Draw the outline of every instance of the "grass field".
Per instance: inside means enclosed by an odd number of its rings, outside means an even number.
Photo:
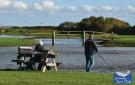
[[[68,71],[67,73],[67,71],[51,72],[53,71],[47,72],[34,72],[28,71],[30,72],[20,71],[21,72],[17,71],[1,71],[0,74],[0,85],[117,85],[112,83],[112,74],[110,73],[88,73],[84,72]],[[134,83],[130,84],[127,85],[134,85]],[[123,85],[122,83],[121,85]]]
[[[5,45],[5,47],[12,46],[24,46],[35,45],[36,43],[36,41],[32,39],[26,39],[12,38],[0,38],[0,47],[4,47]]]

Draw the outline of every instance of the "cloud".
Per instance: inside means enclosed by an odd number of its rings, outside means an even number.
[[[77,11],[77,7],[73,6],[67,6],[69,7],[65,7],[65,9],[62,9],[68,12],[76,12]]]
[[[40,3],[34,3],[34,8],[37,10],[42,11],[40,10],[51,12],[49,13],[63,12],[73,12],[77,11],[77,8],[74,6],[62,6],[56,5],[54,1],[52,0],[46,0]]]
[[[44,2],[43,0],[42,5],[45,9],[53,9],[51,8],[55,7],[54,2],[49,0],[45,1]]]
[[[42,11],[46,11],[52,13],[56,13],[58,11],[62,10],[63,7],[61,7],[55,4],[53,0],[45,0],[41,2],[36,2],[31,6],[33,7],[32,10],[34,7],[34,10]]]
[[[0,9],[3,8],[7,8],[11,5],[12,1],[10,0],[0,0]]]
[[[85,6],[82,6],[82,10],[86,12],[91,12],[95,9],[97,9],[93,6],[87,5],[83,5]]]
[[[114,12],[119,11],[119,8],[114,6],[106,5],[102,5],[100,8],[101,11],[110,12]]]
[[[135,13],[135,7],[134,7],[130,5],[127,7],[127,8],[129,12],[131,12]]]
[[[102,5],[101,8],[101,10],[106,11],[112,11],[113,9],[114,8],[108,5]]]
[[[28,9],[29,11],[38,12],[36,11],[37,9],[40,13],[40,11],[44,11],[52,13],[60,13],[58,12],[63,13],[80,13],[84,12],[85,13],[98,13],[96,12],[100,13],[111,12],[111,13],[114,12],[124,12],[122,13],[126,12],[125,13],[128,11],[129,12],[135,13],[135,7],[134,7],[130,5],[128,5],[126,9],[114,6],[114,5],[112,6],[108,4],[98,5],[99,6],[90,5],[86,5],[84,4],[83,6],[69,5],[70,4],[64,5],[60,5],[56,4],[55,0],[42,0],[40,3],[39,1],[33,2],[28,4],[28,2],[24,2],[21,0],[0,0],[0,10],[2,10],[1,13],[4,12],[13,10],[12,11],[16,10],[14,9],[24,10]]]
[[[82,11],[90,13],[91,12],[115,12],[119,11],[119,8],[114,6],[106,5],[96,6],[88,5],[84,5],[80,8],[82,8]]]
[[[34,7],[35,9],[40,11],[44,9],[43,8],[39,3],[34,3]]]
[[[21,1],[15,1],[14,3],[14,7],[17,9],[24,10],[28,8],[27,4]]]
[[[42,4],[43,9],[53,12],[57,11],[61,9],[61,7],[56,5],[53,1],[54,0],[45,0],[47,1],[43,1]]]

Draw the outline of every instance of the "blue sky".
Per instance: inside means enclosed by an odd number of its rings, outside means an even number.
[[[135,0],[0,0],[0,25],[3,26],[11,25],[20,26],[27,25],[32,26],[39,25],[54,25],[56,26],[63,22],[67,21],[78,22],[82,19],[91,16],[95,16],[114,17],[125,21],[132,25],[135,25]],[[41,23],[42,21],[42,24]]]

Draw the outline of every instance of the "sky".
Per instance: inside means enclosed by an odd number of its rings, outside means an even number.
[[[61,23],[66,21],[77,22],[81,21],[83,18],[87,18],[91,16],[93,16],[100,17],[98,16],[110,17],[119,18],[117,19],[123,20],[127,22],[131,25],[135,25],[135,0],[0,0],[0,25],[3,26],[35,26],[39,25],[48,26],[48,25],[57,26]]]

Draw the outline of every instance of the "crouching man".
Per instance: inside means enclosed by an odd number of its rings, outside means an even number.
[[[42,41],[38,41],[37,45],[35,46],[34,53],[35,54],[33,58],[32,57],[32,61],[37,62],[39,63],[37,69],[37,70],[41,70],[43,65],[44,65],[44,61],[45,62],[48,55],[51,54],[53,55],[53,52],[49,50],[46,50],[44,46],[43,47],[43,42]],[[47,67],[47,70],[51,69],[49,68],[51,67]]]

